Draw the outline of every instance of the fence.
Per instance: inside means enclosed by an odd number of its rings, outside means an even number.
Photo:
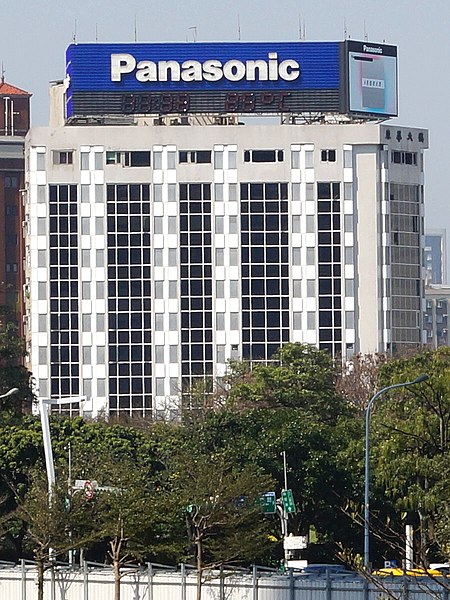
[[[387,600],[393,598],[400,600],[450,600],[446,580],[438,581],[400,577],[384,579],[377,585],[356,575],[335,578],[331,575],[311,578],[290,572],[284,575],[254,566],[252,571],[241,572],[221,570],[206,578],[202,593],[203,600]],[[128,570],[121,581],[121,600],[196,600],[196,572],[184,565],[177,568],[149,564],[145,567],[138,567]],[[44,598],[48,600],[110,600],[113,596],[114,579],[111,568],[93,563],[85,562],[82,567],[54,566],[46,571],[45,577]],[[34,563],[23,561],[18,567],[8,563],[0,563],[0,599],[31,600],[36,599],[37,575]]]

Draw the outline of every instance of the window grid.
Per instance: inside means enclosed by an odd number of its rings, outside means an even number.
[[[128,413],[146,415],[152,410],[151,351],[151,256],[149,227],[150,223],[150,184],[112,184],[107,186],[108,297],[109,381],[109,398],[110,414]]]
[[[50,280],[50,369],[51,380],[50,391],[52,396],[60,397],[80,394],[79,339],[78,265],[77,185],[49,185],[49,236],[50,254],[49,258]]]
[[[394,347],[400,344],[416,344],[421,342],[421,326],[420,322],[421,300],[424,294],[420,267],[422,223],[422,218],[420,214],[420,190],[418,185],[411,185],[391,183],[389,191],[390,197],[390,219],[389,226],[391,234],[391,252],[390,256],[391,270],[391,305],[392,309],[391,320],[392,340]]]
[[[242,295],[242,358],[253,361],[264,361],[270,358],[281,345],[289,340],[289,308],[288,219],[288,183],[275,182],[273,183],[242,183],[240,187],[241,191],[241,233]]]
[[[181,310],[181,353],[182,391],[188,396],[191,389],[198,382],[213,374],[212,314],[212,234],[211,211],[211,183],[181,183],[179,187],[180,213],[180,288]]]
[[[342,349],[342,302],[341,279],[342,275],[341,258],[341,221],[340,182],[317,182],[317,224],[318,246],[318,270],[319,340],[319,348],[329,351],[333,355],[340,354]]]

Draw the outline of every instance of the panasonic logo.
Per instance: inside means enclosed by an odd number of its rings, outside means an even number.
[[[253,81],[276,81],[280,79],[286,81],[295,81],[300,75],[300,65],[296,60],[288,59],[279,62],[277,52],[270,52],[267,60],[251,60],[243,61],[232,59],[224,63],[214,59],[201,62],[194,60],[187,60],[181,63],[175,60],[159,61],[142,60],[138,62],[132,54],[111,54],[111,81],[120,82],[124,76],[133,73],[137,81],[148,82],[183,81],[187,82],[206,81],[213,82],[225,79],[233,82],[242,80]]]
[[[378,47],[363,45],[363,48],[364,52],[376,53],[377,54],[382,54],[383,52],[382,48]]]

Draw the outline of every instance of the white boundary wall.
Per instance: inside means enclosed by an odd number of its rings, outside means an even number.
[[[394,597],[400,600],[448,600],[450,584],[441,585],[427,579],[421,581],[397,577],[391,580],[385,579],[382,584],[391,591],[391,596],[361,578],[319,578],[311,579],[300,576],[261,573],[254,569],[253,574],[228,575],[222,579],[217,572],[217,578],[204,584],[202,595],[203,600],[377,600]],[[183,567],[178,571],[156,571],[150,566],[129,573],[123,577],[121,585],[121,600],[196,600],[196,574],[192,570],[187,574]],[[93,568],[86,564],[82,569],[57,568],[46,571],[44,595],[45,600],[111,600],[114,592],[113,572],[110,568]],[[37,595],[37,575],[35,567],[23,562],[21,566],[0,568],[0,600],[34,600]]]

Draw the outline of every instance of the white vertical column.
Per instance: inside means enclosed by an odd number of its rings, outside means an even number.
[[[317,264],[318,260],[317,235],[317,205],[315,197],[314,145],[310,144],[301,145],[300,159],[301,181],[301,197],[302,213],[301,217],[302,247],[302,279],[301,283],[303,302],[303,342],[316,345],[318,340]],[[314,261],[308,259],[308,255],[314,255]]]
[[[50,279],[49,266],[48,205],[48,198],[46,160],[48,159],[45,147],[34,147],[29,149],[29,191],[24,233],[27,237],[27,245],[29,249],[29,261],[26,266],[26,278],[29,283],[29,298],[27,320],[28,330],[31,342],[30,369],[38,381],[38,387],[43,395],[50,393],[50,337],[49,308],[49,283]],[[46,349],[46,359],[38,354],[40,348]],[[39,292],[45,288],[45,298],[39,298]],[[41,223],[47,226],[42,230]]]
[[[304,331],[303,322],[303,307],[304,303],[301,292],[302,270],[302,264],[305,264],[305,259],[302,255],[302,235],[301,230],[302,198],[301,181],[302,183],[301,156],[301,144],[292,144],[290,148],[290,188],[289,193],[290,201],[289,205],[290,209],[288,217],[289,221],[288,230],[290,239],[289,244],[291,249],[290,266],[289,264],[290,274],[290,340],[293,342],[303,342]]]
[[[166,413],[177,408],[175,404],[178,400],[181,389],[180,322],[179,285],[179,208],[177,203],[176,145],[153,146],[153,148],[153,182],[151,208],[152,272],[152,368],[153,410],[157,413]],[[171,348],[176,348],[178,353],[178,362],[171,362]],[[163,288],[163,298],[155,298],[155,285]],[[175,282],[177,289],[176,297],[170,297]],[[162,264],[155,264],[155,255],[162,257]],[[156,330],[162,318],[163,330]],[[155,223],[161,228],[155,231]],[[172,228],[175,222],[176,228]]]
[[[237,155],[237,145],[214,145],[214,156],[213,227],[213,241],[212,245],[213,259],[213,310],[214,319],[218,313],[220,319],[224,320],[224,329],[217,329],[214,322],[213,327],[214,334],[213,347],[217,355],[213,357],[217,371],[216,375],[223,375],[226,368],[226,362],[231,358],[241,357],[241,315],[242,311],[240,287],[241,278],[240,259],[240,213],[238,200]],[[224,298],[216,298],[217,283],[224,288]],[[223,264],[218,264],[217,257],[223,257]],[[218,231],[216,224],[220,222],[223,229]]]
[[[341,281],[342,307],[342,357],[346,356],[347,346],[351,356],[354,352],[354,346],[356,338],[356,322],[355,305],[359,304],[356,300],[358,292],[358,286],[355,277],[355,270],[354,263],[356,229],[358,225],[355,218],[354,201],[354,185],[353,152],[352,146],[344,144],[342,148],[343,156],[343,188],[340,193],[343,199],[341,214],[341,253],[342,277]],[[353,296],[346,297],[346,285],[348,281],[353,281]]]

